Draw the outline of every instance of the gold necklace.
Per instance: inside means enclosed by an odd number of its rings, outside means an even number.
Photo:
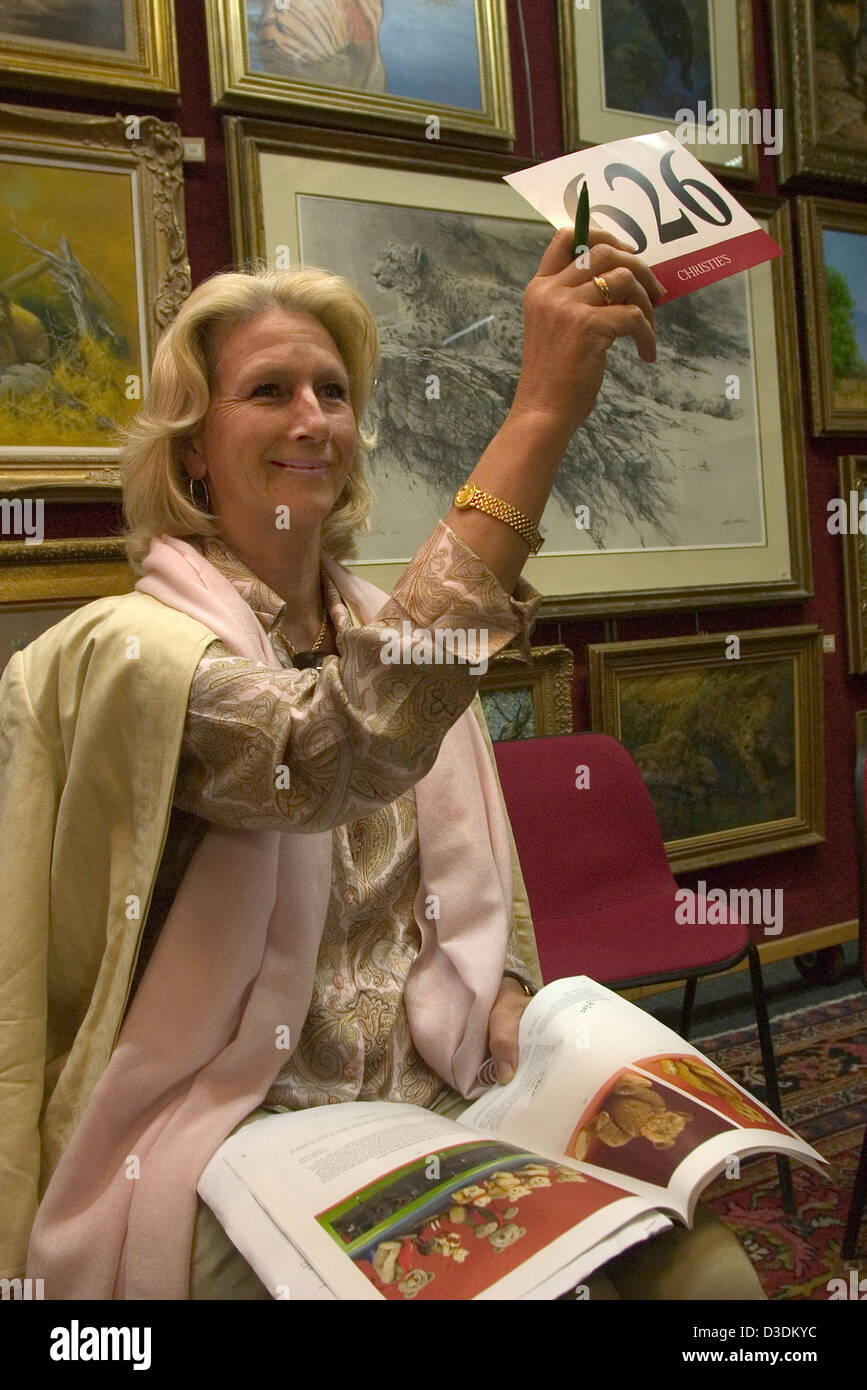
[[[326,606],[324,617],[318,633],[313,645],[309,650],[317,653],[327,633],[329,618],[329,612]],[[295,658],[298,655],[303,655],[303,653],[297,653],[289,638],[282,631],[278,629],[277,634],[285,645],[291,658]]]

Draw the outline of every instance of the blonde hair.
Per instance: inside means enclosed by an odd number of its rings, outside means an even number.
[[[248,272],[231,272],[215,275],[192,291],[156,348],[148,393],[133,423],[122,434],[122,487],[126,526],[124,534],[126,553],[135,570],[139,568],[154,536],[219,536],[217,521],[194,505],[189,493],[189,476],[182,460],[182,443],[197,430],[209,406],[219,344],[223,336],[243,322],[275,308],[315,317],[333,337],[350,379],[350,398],[358,428],[358,447],[344,488],[322,526],[322,546],[337,560],[356,555],[355,532],[368,532],[372,494],[364,473],[364,455],[376,444],[375,434],[359,427],[372,395],[379,352],[379,335],[371,312],[355,288],[343,277],[310,265],[277,272],[259,266]]]

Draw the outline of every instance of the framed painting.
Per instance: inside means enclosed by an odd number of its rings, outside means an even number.
[[[783,104],[786,136],[778,163],[781,183],[803,175],[837,179],[864,184],[867,155],[867,47],[864,0],[836,3],[832,0],[771,0],[773,65],[777,100]]]
[[[855,718],[856,746],[860,746],[867,738],[867,710],[856,711]]]
[[[684,871],[761,856],[822,841],[825,836],[822,632],[814,625],[648,641],[588,646],[592,728],[614,735],[630,750],[650,791],[673,871]]]
[[[848,669],[851,674],[867,672],[867,538],[860,528],[867,527],[867,463],[867,456],[844,456],[838,460],[839,495],[844,504],[843,515],[849,525],[840,527],[843,551],[848,657]]]
[[[37,89],[78,92],[100,88],[112,93],[124,88],[145,95],[151,101],[179,101],[179,85],[174,0],[0,0],[0,69],[7,84]]]
[[[669,130],[686,143],[695,156],[726,178],[755,181],[758,175],[757,145],[775,150],[782,137],[775,112],[755,109],[752,15],[751,0],[680,0],[675,6],[639,0],[596,0],[587,4],[558,0],[562,107],[567,151],[659,130]]]
[[[362,539],[358,569],[388,592],[470,472],[509,412],[521,366],[523,294],[553,231],[490,168],[492,156],[484,156],[484,175],[449,161],[447,150],[419,152],[411,142],[367,140],[363,157],[335,144],[327,132],[226,117],[234,247],[238,259],[261,257],[276,268],[305,261],[346,275],[364,295],[381,326],[382,360],[368,422],[378,428],[379,444],[367,467],[377,499],[373,535]],[[544,615],[608,616],[623,612],[806,598],[811,582],[791,254],[657,308],[658,363],[640,363],[633,341],[618,341],[608,352],[608,370],[595,410],[571,441],[540,525],[546,544],[524,572],[543,597]],[[777,200],[743,200],[788,254],[792,249],[787,207]]]
[[[25,647],[38,636],[60,621],[80,605],[76,603],[56,603],[33,603],[22,605],[5,605],[0,608],[0,676],[15,652]]]
[[[127,563],[122,538],[107,537],[46,540],[37,545],[14,542],[0,543],[0,665],[4,665],[12,651],[77,607],[96,598],[130,591],[134,583],[132,569]]]
[[[574,666],[572,655],[568,647],[557,645],[532,648],[532,666],[507,649],[493,657],[480,683],[480,698],[492,741],[502,741],[572,733],[572,681]]]
[[[813,429],[816,434],[867,433],[867,206],[843,201],[797,198],[806,305],[806,339]]]
[[[16,610],[38,612],[60,606],[67,610],[111,594],[126,594],[133,586],[133,577],[121,537],[80,537],[63,541],[43,541],[36,545],[15,541],[4,541],[0,548],[0,613],[12,613]],[[13,626],[19,621],[14,617]]]
[[[514,144],[514,124],[505,0],[326,0],[213,0],[207,0],[212,96],[215,104],[275,114],[307,107],[317,120],[339,125],[396,123],[427,142],[450,136],[483,137]]]
[[[54,497],[86,497],[118,489],[119,429],[130,422],[147,388],[150,358],[157,339],[190,290],[183,212],[182,145],[178,128],[151,117],[98,117],[0,105],[0,413],[0,490],[6,493],[50,492]]]

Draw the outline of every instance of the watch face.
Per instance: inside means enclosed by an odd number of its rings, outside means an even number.
[[[454,500],[454,505],[458,507],[466,506],[473,494],[474,488],[472,484],[464,484],[458,491]]]

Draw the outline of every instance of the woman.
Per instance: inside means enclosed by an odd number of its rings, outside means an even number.
[[[346,282],[310,268],[282,275],[216,277],[193,293],[157,349],[150,394],[130,438],[125,483],[129,555],[142,571],[133,594],[88,605],[12,659],[2,690],[9,713],[7,808],[36,797],[20,850],[4,845],[0,866],[19,913],[7,944],[7,1052],[18,1069],[5,1168],[15,1180],[10,1265],[30,1238],[27,1271],[55,1298],[270,1297],[195,1197],[198,1175],[223,1138],[260,1111],[355,1099],[407,1100],[453,1112],[480,1090],[488,1053],[505,1081],[517,1061],[517,1026],[539,968],[489,749],[471,705],[478,683],[467,662],[429,663],[384,658],[393,629],[483,634],[488,654],[517,636],[526,649],[538,595],[519,577],[567,442],[596,400],[607,350],[617,336],[633,336],[644,361],[655,360],[652,304],[661,289],[640,260],[600,237],[588,270],[571,261],[568,235],[556,234],[525,294],[525,362],[510,414],[468,480],[484,493],[440,521],[388,598],[336,564],[368,509],[358,425],[371,393],[378,343],[370,314]],[[718,1296],[761,1297],[744,1255],[732,1282],[715,1284],[706,1242],[727,1237],[718,1224],[690,1238]],[[600,1275],[596,1296],[617,1296]],[[640,1251],[622,1277],[642,1269]]]

